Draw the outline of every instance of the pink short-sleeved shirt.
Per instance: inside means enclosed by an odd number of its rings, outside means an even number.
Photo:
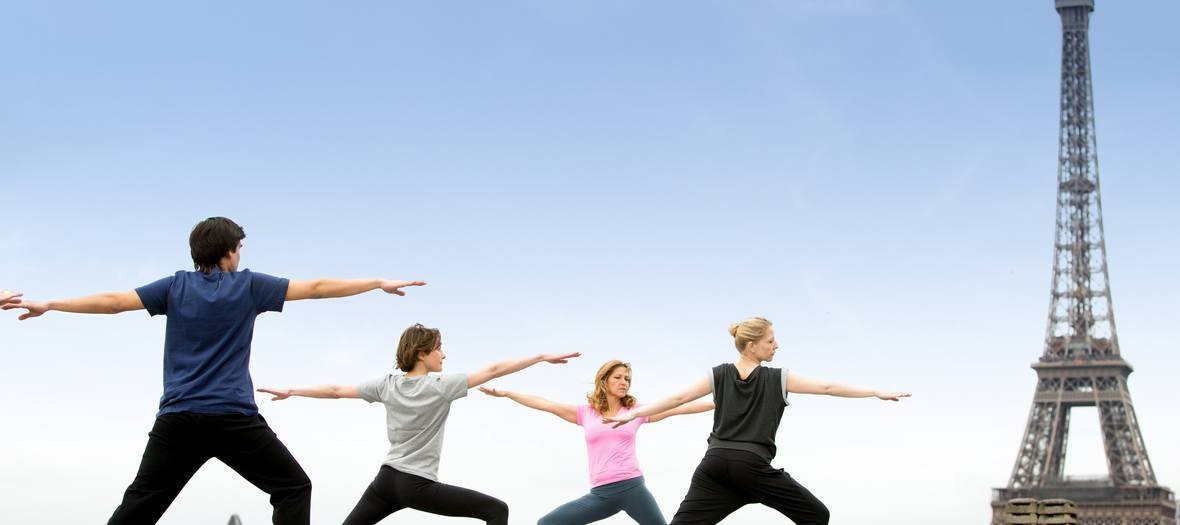
[[[592,487],[634,478],[641,476],[636,455],[636,434],[640,426],[647,422],[647,417],[639,417],[618,428],[611,428],[612,424],[603,424],[601,415],[587,405],[579,405],[577,409],[577,422],[584,429],[588,455],[590,483]],[[620,408],[620,414],[632,409]]]

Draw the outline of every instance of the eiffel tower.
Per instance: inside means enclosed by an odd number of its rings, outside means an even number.
[[[1176,525],[1176,503],[1172,492],[1157,483],[1134,412],[1127,381],[1133,367],[1121,357],[1112,306],[1102,220],[1087,28],[1095,0],[1055,0],[1063,30],[1056,234],[1048,325],[1043,356],[1033,366],[1038,380],[1025,431],[1008,486],[993,491],[993,525],[1003,524],[1003,503],[1012,498],[1067,498],[1079,505],[1079,525]],[[1063,474],[1071,410],[1075,407],[1097,407],[1109,474],[1101,478],[1077,479]]]

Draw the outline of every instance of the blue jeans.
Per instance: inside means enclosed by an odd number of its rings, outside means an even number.
[[[592,488],[590,493],[578,499],[565,503],[540,519],[537,525],[583,525],[605,519],[621,511],[625,512],[640,525],[668,525],[651,493],[646,489],[643,476],[611,483]]]

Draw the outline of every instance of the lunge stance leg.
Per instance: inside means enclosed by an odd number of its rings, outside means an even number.
[[[210,420],[208,426],[220,430],[212,436],[216,445],[215,456],[248,481],[269,495],[273,509],[272,520],[275,525],[309,525],[312,485],[304,470],[260,415],[215,415],[206,417]]]
[[[182,489],[196,472],[210,457],[204,448],[200,434],[194,431],[192,414],[166,414],[158,417],[151,431],[135,478],[126,490],[121,503],[109,519],[108,525],[139,525],[156,523]]]

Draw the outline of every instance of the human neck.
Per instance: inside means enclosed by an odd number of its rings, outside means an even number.
[[[751,370],[761,365],[761,361],[749,356],[743,352],[735,363],[734,363],[736,367],[742,370]]]
[[[426,375],[429,371],[425,365],[421,362],[418,362],[413,369],[405,374],[406,377],[417,377]]]
[[[611,395],[607,395],[607,414],[616,414],[622,405],[621,398]]]

